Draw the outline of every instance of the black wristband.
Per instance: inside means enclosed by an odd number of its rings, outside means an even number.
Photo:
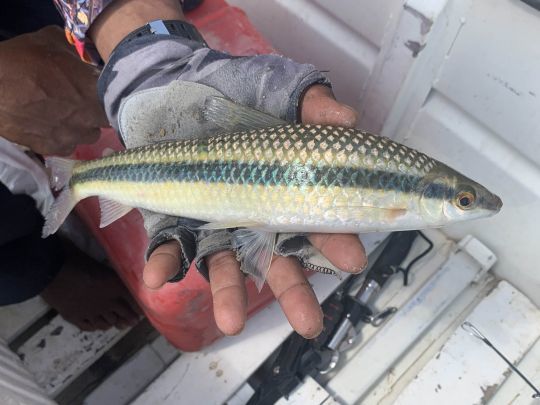
[[[116,47],[128,43],[138,38],[148,35],[166,35],[178,37],[198,42],[207,48],[208,46],[203,37],[193,25],[184,21],[176,20],[155,20],[135,30],[126,36]]]

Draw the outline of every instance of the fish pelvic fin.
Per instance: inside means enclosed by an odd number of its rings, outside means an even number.
[[[99,204],[101,213],[100,224],[100,228],[106,227],[118,219],[130,212],[133,208],[111,200],[101,197],[99,197]]]
[[[51,169],[51,174],[50,181],[51,187],[55,190],[60,190],[66,186],[69,182],[71,178],[72,174],[76,161],[69,159],[57,157],[48,157],[45,161],[46,167]]]
[[[241,270],[249,275],[254,281],[259,292],[262,288],[271,265],[276,238],[276,233],[253,229],[239,229],[233,232],[233,246],[237,254],[237,259],[241,265]]]
[[[51,206],[45,217],[45,221],[42,233],[42,239],[56,232],[65,220],[78,201],[74,196],[70,187],[66,187],[60,193]]]

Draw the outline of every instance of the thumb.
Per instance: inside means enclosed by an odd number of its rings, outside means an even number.
[[[332,90],[328,87],[323,85],[314,85],[306,91],[301,101],[300,108],[300,114],[302,123],[309,124],[321,124],[348,127],[355,127],[358,117],[358,113],[352,108],[335,100]]]

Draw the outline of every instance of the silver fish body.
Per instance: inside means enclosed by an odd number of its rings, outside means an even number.
[[[359,232],[400,230],[442,226],[453,222],[491,216],[503,206],[501,200],[479,184],[424,154],[388,139],[355,129],[316,125],[281,125],[276,127],[250,130],[203,139],[159,143],[129,150],[96,160],[75,163],[69,185],[72,203],[92,195],[97,195],[131,207],[139,207],[166,214],[192,218],[225,226],[250,226],[278,232]]]
[[[55,187],[62,190],[46,217],[43,236],[54,233],[78,201],[91,196],[99,196],[102,213],[100,226],[106,226],[126,213],[134,206],[165,214],[190,218],[208,222],[203,229],[241,228],[233,232],[237,253],[242,269],[253,277],[258,288],[262,288],[271,262],[276,232],[310,232],[353,233],[415,229],[441,226],[455,222],[491,216],[500,210],[502,203],[498,197],[479,184],[424,154],[388,139],[355,129],[328,126],[285,124],[219,135],[210,138],[163,142],[131,149],[92,161],[78,162],[57,158],[48,159]]]

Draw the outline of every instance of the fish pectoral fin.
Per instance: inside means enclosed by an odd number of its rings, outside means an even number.
[[[98,197],[101,214],[100,221],[100,228],[104,228],[125,215],[134,208],[122,204],[112,200],[107,199],[102,197]]]
[[[239,229],[233,232],[233,246],[237,253],[237,259],[241,265],[241,270],[249,275],[253,279],[258,290],[262,289],[271,264],[276,238],[276,233],[253,229]]]
[[[229,222],[210,222],[200,226],[196,229],[203,230],[215,230],[233,228],[252,228],[261,227],[261,224],[253,221],[231,221]]]
[[[287,122],[271,115],[234,102],[224,97],[210,96],[205,99],[204,116],[207,121],[212,122],[227,131],[238,131],[271,127],[287,124]]]

